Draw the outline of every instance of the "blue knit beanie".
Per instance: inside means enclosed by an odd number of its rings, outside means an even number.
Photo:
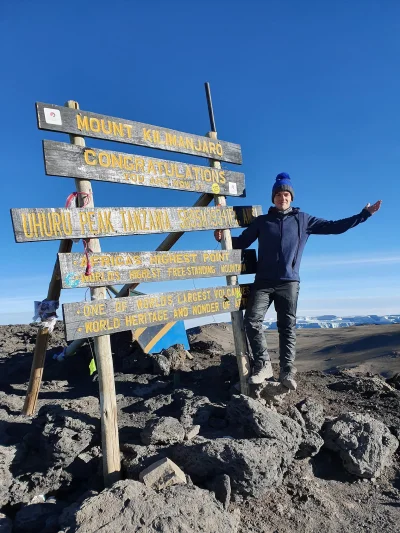
[[[283,172],[279,174],[278,174],[275,182],[272,189],[272,203],[274,202],[274,198],[277,193],[281,191],[286,191],[290,192],[292,197],[292,202],[294,199],[294,191],[289,174]]]

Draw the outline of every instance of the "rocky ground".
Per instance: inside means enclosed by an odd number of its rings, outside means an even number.
[[[36,417],[21,416],[36,335],[36,326],[0,326],[0,532],[64,533],[115,532],[207,533],[378,532],[397,532],[400,518],[400,378],[397,373],[400,360],[400,329],[395,326],[344,329],[328,332],[299,332],[299,389],[290,393],[273,381],[253,390],[251,398],[240,396],[235,386],[238,380],[236,361],[232,352],[230,325],[220,324],[193,330],[190,335],[191,349],[189,353],[178,347],[150,357],[136,352],[127,334],[114,335],[113,342],[123,480],[103,491],[97,375],[90,376],[88,366],[92,356],[90,344],[61,364],[51,359],[64,345],[62,328],[57,326],[50,342]],[[276,333],[268,332],[272,354],[276,360]],[[364,370],[379,368],[380,376]]]

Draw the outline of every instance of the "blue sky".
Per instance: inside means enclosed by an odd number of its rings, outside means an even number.
[[[35,100],[62,105],[70,98],[78,101],[82,109],[202,135],[210,130],[203,84],[210,81],[219,138],[241,144],[246,177],[247,199],[228,199],[229,205],[262,204],[265,213],[270,204],[270,191],[277,172],[290,172],[296,194],[294,205],[315,216],[336,220],[358,213],[366,203],[383,199],[382,210],[362,225],[341,236],[311,236],[303,258],[299,315],[334,314],[340,315],[400,313],[400,260],[398,211],[400,150],[399,109],[400,3],[387,0],[363,0],[324,2],[307,0],[223,1],[136,1],[56,2],[16,0],[2,4],[0,17],[2,121],[0,132],[2,152],[2,185],[0,221],[3,260],[0,267],[0,324],[28,322],[33,315],[33,301],[45,298],[59,243],[55,242],[15,244],[9,211],[9,207],[61,207],[74,187],[73,179],[45,176],[41,144],[42,138],[68,142],[68,136],[37,130],[34,106]],[[191,193],[94,182],[95,206],[191,206],[198,195]],[[110,238],[102,240],[103,251],[153,250],[162,239],[163,235]],[[205,165],[204,159],[90,139],[86,145]],[[224,277],[181,282],[149,283],[139,286],[146,293],[225,284]],[[183,236],[175,249],[213,249],[217,246],[210,231]],[[86,292],[73,289],[62,293],[62,302],[83,300]],[[240,169],[227,163],[224,168]],[[74,250],[82,251],[81,242]]]

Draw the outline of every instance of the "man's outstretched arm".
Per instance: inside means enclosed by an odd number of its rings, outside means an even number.
[[[321,235],[336,234],[341,234],[363,222],[380,209],[382,201],[380,200],[371,206],[369,202],[360,213],[351,217],[335,221],[330,221],[314,217],[310,217],[308,221],[307,230],[307,234],[317,234]]]
[[[258,218],[256,218],[242,233],[239,237],[232,237],[232,245],[233,249],[245,249],[249,247],[258,237]],[[214,230],[214,236],[217,241],[220,242],[222,237],[222,230]]]

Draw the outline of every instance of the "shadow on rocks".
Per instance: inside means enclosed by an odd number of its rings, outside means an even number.
[[[313,473],[315,477],[328,481],[349,482],[356,482],[359,478],[348,473],[343,467],[342,461],[338,455],[333,454],[325,448],[322,448],[319,453],[310,459]]]

